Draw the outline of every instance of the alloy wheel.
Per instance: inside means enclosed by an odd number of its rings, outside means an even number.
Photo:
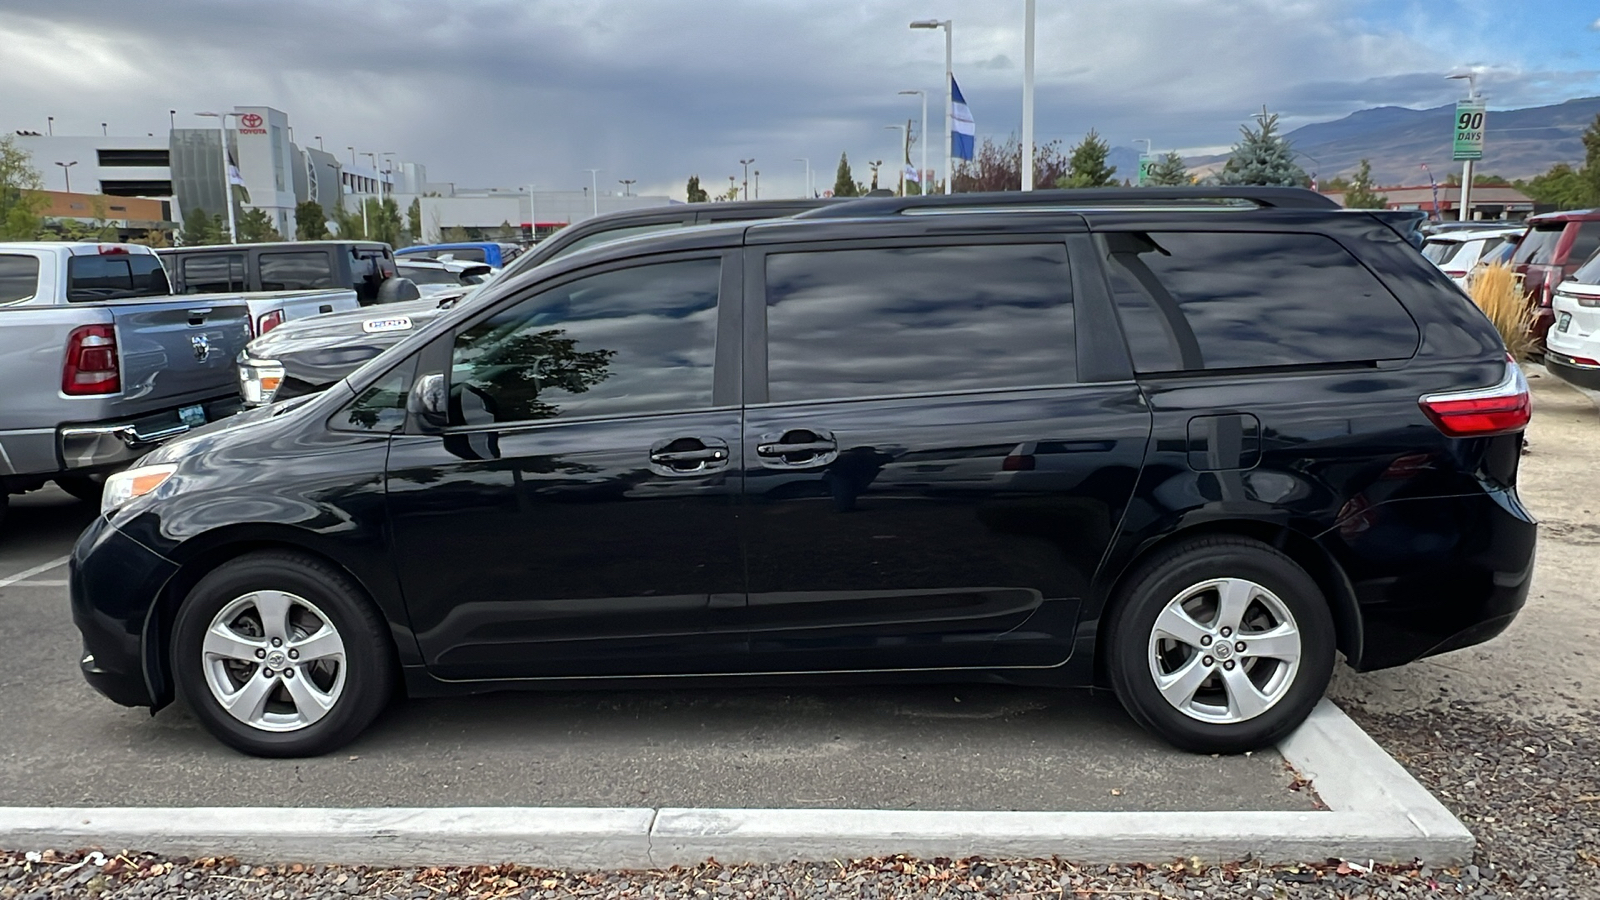
[[[202,642],[202,664],[206,683],[217,704],[236,720],[263,732],[292,732],[308,727],[330,713],[344,691],[347,671],[345,645],[329,617],[314,604],[297,594],[263,589],[238,597],[224,606],[211,621]]]
[[[1148,641],[1149,668],[1158,690],[1170,705],[1193,720],[1216,724],[1234,724],[1258,717],[1279,702],[1294,684],[1302,653],[1301,632],[1286,604],[1266,587],[1241,577],[1206,580],[1184,590],[1167,603],[1155,620]]]

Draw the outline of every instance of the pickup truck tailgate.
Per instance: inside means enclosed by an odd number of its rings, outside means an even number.
[[[122,415],[134,415],[230,394],[236,390],[235,360],[250,338],[249,309],[243,301],[207,302],[204,297],[194,297],[192,302],[177,305],[168,299],[154,305],[148,301],[106,302],[105,307],[113,316],[121,358],[122,400],[117,412]]]

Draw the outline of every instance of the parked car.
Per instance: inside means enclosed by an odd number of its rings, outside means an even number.
[[[504,267],[522,253],[521,248],[514,243],[500,242],[459,242],[411,246],[395,251],[396,259],[414,258],[435,259],[447,258],[462,262],[474,262],[483,263],[497,269]]]
[[[326,389],[449,307],[468,300],[481,286],[462,286],[434,292],[423,302],[386,306],[380,311],[330,318],[281,329],[268,338],[252,342],[240,367],[240,391],[246,405],[258,405]],[[697,204],[624,211],[587,219],[557,233],[490,278],[490,282],[509,275],[516,278],[531,268],[604,243],[704,223],[754,220],[786,216],[826,206],[831,201],[785,200]]]
[[[1438,266],[1465,291],[1468,287],[1469,277],[1484,258],[1506,244],[1516,245],[1526,229],[1523,225],[1507,227],[1452,230],[1428,236],[1423,249],[1423,255]]]
[[[146,247],[131,244],[47,243],[0,243],[0,387],[0,520],[11,495],[39,488],[52,479],[70,493],[85,499],[98,498],[101,479],[167,439],[237,411],[233,359],[249,339],[250,311],[243,296],[173,297],[160,260]]]
[[[397,279],[394,256],[389,245],[381,242],[328,240],[197,246],[161,249],[158,253],[164,260],[176,294],[209,294],[248,291],[308,290],[338,288],[355,290],[360,306],[415,298],[416,292],[402,279]]]
[[[843,203],[835,216],[701,227],[613,242],[487,285],[324,392],[254,410],[170,445],[108,485],[104,511],[73,549],[70,590],[90,683],[121,704],[158,707],[181,695],[217,738],[248,753],[277,756],[325,753],[361,733],[402,685],[413,696],[535,688],[819,676],[840,681],[967,678],[1044,685],[1109,684],[1136,720],[1178,746],[1209,753],[1268,747],[1297,727],[1324,693],[1338,650],[1358,670],[1382,668],[1484,641],[1506,628],[1527,597],[1537,530],[1514,488],[1530,397],[1491,323],[1411,244],[1416,217],[1335,209],[1320,195],[1292,189],[1151,188]],[[977,478],[980,448],[1005,448],[993,464],[1038,478]],[[771,485],[823,483],[837,502]]]
[[[416,284],[423,298],[432,297],[445,292],[464,287],[474,287],[483,283],[498,271],[485,263],[400,257],[397,261],[397,274]]]
[[[1512,256],[1513,272],[1523,278],[1523,287],[1535,308],[1531,330],[1537,349],[1543,350],[1547,334],[1555,319],[1552,304],[1555,288],[1570,277],[1600,246],[1600,209],[1555,212],[1528,217],[1528,228]]]
[[[1553,325],[1548,334],[1545,363],[1549,371],[1573,385],[1590,390],[1600,390],[1600,253],[1576,270],[1573,276],[1558,287],[1552,301]]]

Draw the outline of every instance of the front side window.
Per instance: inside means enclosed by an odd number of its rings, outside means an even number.
[[[1228,232],[1126,232],[1102,234],[1115,305],[1138,373],[1323,364],[1409,358],[1418,346],[1419,333],[1413,320],[1392,294],[1342,246],[1326,236],[1313,234]]]
[[[36,295],[40,267],[39,260],[33,256],[11,255],[0,255],[0,305],[8,304],[30,299]]]
[[[1074,328],[1067,254],[1063,243],[1019,243],[832,250],[768,255],[766,275],[769,399],[774,402],[873,397],[914,393],[1013,388],[1064,384],[1075,380]]]
[[[334,285],[329,255],[323,251],[306,251],[302,252],[264,252],[259,255],[259,274],[262,291],[328,289]]]
[[[711,407],[720,261],[713,258],[645,265],[587,276],[539,293],[462,330],[455,336],[450,380],[452,423],[467,426],[581,416],[658,413],[701,409]]]
[[[405,364],[367,388],[335,416],[331,424],[342,429],[378,432],[394,432],[405,423],[407,391],[411,381],[412,364]]]
[[[222,293],[245,290],[245,258],[243,254],[206,253],[182,258],[184,293],[189,294]]]

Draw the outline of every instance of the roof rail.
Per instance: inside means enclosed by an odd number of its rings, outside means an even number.
[[[794,218],[845,218],[878,217],[905,214],[925,214],[971,212],[992,212],[1033,207],[1068,209],[1143,208],[1151,207],[1229,208],[1338,209],[1340,205],[1325,195],[1303,188],[1236,186],[1193,186],[1189,187],[1145,187],[963,193],[948,195],[872,198],[832,204],[804,213]]]

